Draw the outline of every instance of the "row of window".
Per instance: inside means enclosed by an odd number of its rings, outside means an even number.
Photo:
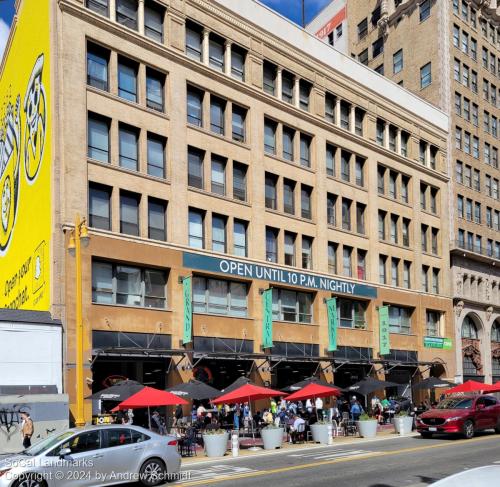
[[[472,123],[474,126],[479,127],[479,112],[478,105],[472,102],[466,97],[455,91],[455,114]],[[483,109],[483,130],[494,137],[498,139],[498,118],[487,111]]]
[[[110,86],[109,75],[109,69],[111,53],[110,50],[89,41],[87,44],[87,84],[95,88],[113,93],[130,102],[136,103],[140,103],[139,86],[143,83],[145,90],[145,103],[147,108],[161,112],[165,112],[165,97],[166,75],[146,65],[144,82],[138,79],[140,62],[119,55],[117,59],[117,87]]]
[[[362,156],[353,153],[344,149],[341,149],[331,143],[327,143],[326,148],[326,172],[328,176],[338,178],[340,173],[340,180],[362,187],[365,187],[365,168],[366,158]],[[354,172],[352,169],[354,166]]]
[[[212,193],[233,198],[240,201],[247,201],[247,178],[248,166],[242,163],[235,161],[230,161],[226,158],[215,154],[210,154],[203,150],[188,145],[188,186],[204,190],[211,191]],[[230,171],[233,177],[228,176]]]
[[[399,200],[406,204],[410,202],[411,198],[410,191],[411,193],[410,187],[411,177],[403,174],[379,164],[377,168],[377,183],[378,193],[381,195],[387,196],[395,200]]]
[[[476,159],[480,159],[480,139],[476,136],[472,136],[470,132],[463,130],[460,126],[455,126],[455,148],[462,151],[466,154],[470,155]],[[498,148],[493,146],[487,142],[483,142],[483,162],[495,168],[498,168]]]
[[[331,193],[327,193],[327,222],[329,226],[340,227],[338,215],[339,210],[338,208],[340,205],[341,221],[341,228],[346,231],[355,232],[361,235],[366,235],[366,204],[358,202],[354,203],[351,199],[344,197],[341,198],[336,195]]]
[[[94,259],[92,263],[92,303],[163,309],[167,309],[167,294],[168,270],[134,266],[124,263],[113,263]],[[248,295],[249,285],[243,282],[208,278],[199,276],[192,276],[192,298],[193,312],[238,317],[249,317]],[[274,287],[272,294],[272,308],[273,320],[308,324],[313,322],[313,305],[316,293],[295,291],[289,289]],[[366,318],[367,302],[340,298],[337,307],[339,326],[343,328],[367,329],[368,325]],[[410,334],[411,330],[411,320],[414,309],[390,306],[389,311],[390,333]],[[427,310],[426,329],[426,336],[440,336],[441,313]]]
[[[465,0],[453,0],[453,13],[462,19],[462,21],[470,25],[473,29],[477,30],[477,21],[478,19],[477,10]],[[482,15],[481,15],[479,19],[480,26],[483,37],[488,40],[494,45],[496,44],[498,49],[500,46],[500,31]]]
[[[467,198],[461,195],[457,195],[457,209],[458,217],[479,224],[483,223],[482,214],[482,206],[480,202],[473,202],[473,199]],[[488,227],[493,228],[495,218],[495,214],[489,206],[487,213]]]
[[[91,159],[106,163],[111,163],[111,154],[114,149],[110,136],[111,119],[100,115],[89,112],[88,117],[87,146],[87,156]],[[120,167],[134,171],[139,171],[141,167],[140,150],[142,142],[141,129],[119,122],[118,127],[118,159]],[[148,132],[145,139],[146,149],[146,158],[147,174],[161,178],[166,178],[166,145],[167,141],[164,137]]]
[[[208,129],[213,133],[230,138],[235,141],[243,143],[246,142],[247,136],[246,124],[247,114],[247,109],[238,105],[229,102],[222,98],[189,85],[187,85],[187,122],[191,125]],[[209,117],[205,117],[204,104],[205,106],[205,99],[209,110]],[[230,129],[226,128],[230,123]],[[226,119],[230,116],[230,120]]]
[[[500,242],[490,239],[486,239],[486,247],[483,246],[483,237],[472,232],[466,231],[462,229],[458,229],[458,241],[457,243],[460,248],[479,254],[500,259]]]
[[[485,194],[494,199],[500,200],[499,180],[487,174],[484,175],[484,188],[481,183],[481,174],[480,170],[473,168],[469,165],[465,164],[460,161],[456,161],[456,165],[455,178],[457,182],[475,190],[476,191],[481,191],[485,189]]]

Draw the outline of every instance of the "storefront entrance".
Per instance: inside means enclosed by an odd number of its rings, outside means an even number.
[[[212,386],[217,389],[222,390],[231,384],[241,376],[249,377],[252,369],[253,360],[243,360],[224,358],[209,358],[203,359],[197,362],[193,370],[193,377],[198,380]]]
[[[318,362],[281,361],[276,364],[271,373],[271,388],[281,390],[291,385],[317,374],[318,366]]]

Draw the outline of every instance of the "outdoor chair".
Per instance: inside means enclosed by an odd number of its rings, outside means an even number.
[[[305,441],[306,436],[305,431],[305,423],[302,423],[297,426],[297,430],[296,431],[292,433],[294,435],[291,437],[295,439],[295,443],[304,443]]]
[[[344,434],[344,431],[340,424],[335,420],[332,420],[332,431],[333,437],[336,437]]]
[[[185,437],[181,438],[178,443],[179,447],[179,452],[181,456],[191,456],[196,455],[196,432],[194,428],[188,428]]]

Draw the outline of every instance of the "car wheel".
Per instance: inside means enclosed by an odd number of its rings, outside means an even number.
[[[142,485],[149,487],[157,486],[165,482],[166,478],[166,469],[164,463],[159,459],[154,458],[146,461],[142,466],[140,470],[140,481]]]
[[[47,485],[45,481],[41,475],[37,474],[27,474],[20,477],[13,485],[13,487],[46,487]]]
[[[428,432],[422,432],[420,433],[422,438],[427,439],[432,438],[433,434]]]
[[[474,425],[472,421],[470,420],[468,420],[464,423],[463,428],[463,434],[466,439],[471,439],[474,435]]]

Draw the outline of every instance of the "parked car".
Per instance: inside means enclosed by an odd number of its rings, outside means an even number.
[[[418,416],[416,422],[417,431],[425,438],[429,438],[436,433],[443,433],[460,434],[468,439],[473,437],[475,432],[480,430],[493,429],[500,434],[500,404],[495,397],[488,395],[469,395],[467,396],[453,396],[445,399],[439,403],[435,409],[431,409]]]
[[[174,480],[180,469],[181,460],[177,450],[177,439],[172,436],[162,436],[140,427],[125,425],[109,425],[70,429],[64,432],[51,436],[16,455],[0,456],[0,487],[61,487],[69,485],[80,487],[112,485],[139,481],[143,485],[149,487],[162,484],[170,480]]]
[[[500,475],[500,465],[489,465],[491,466],[486,466],[469,469],[447,477],[440,480],[432,484],[433,487],[453,487],[460,486],[489,487],[496,484]]]

